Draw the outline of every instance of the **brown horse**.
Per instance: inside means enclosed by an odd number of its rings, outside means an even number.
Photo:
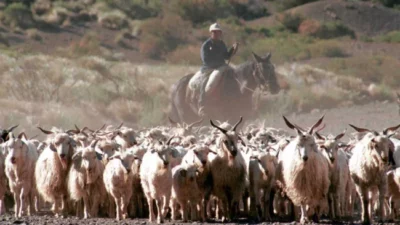
[[[241,64],[235,68],[231,69],[224,73],[215,91],[209,95],[206,96],[204,109],[205,117],[225,121],[234,121],[241,116],[248,118],[252,113],[252,98],[254,90],[258,88],[263,89],[268,89],[273,94],[278,93],[280,89],[276,78],[274,65],[270,61],[271,54],[269,52],[265,57],[261,57],[253,53],[253,59]],[[170,98],[171,103],[170,108],[169,117],[178,122],[192,123],[200,118],[197,114],[197,100],[193,100],[188,92],[189,90],[187,87],[190,80],[194,74],[188,74],[182,78],[172,86]]]

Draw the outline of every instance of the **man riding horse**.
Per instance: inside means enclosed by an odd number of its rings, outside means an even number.
[[[200,89],[200,93],[198,101],[198,115],[203,117],[204,113],[205,103],[206,94],[213,91],[215,85],[226,70],[229,69],[229,65],[226,64],[225,60],[229,60],[236,52],[238,48],[238,43],[233,44],[233,45],[228,51],[225,44],[222,40],[222,30],[218,23],[214,23],[209,27],[210,34],[210,38],[206,40],[203,44],[201,48],[201,57],[203,64],[200,70],[193,77],[189,82],[189,86],[192,91]]]

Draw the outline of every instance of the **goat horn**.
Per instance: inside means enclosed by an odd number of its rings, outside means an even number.
[[[384,136],[385,134],[386,136],[389,131],[393,132],[397,130],[400,126],[400,123],[399,125],[392,127],[390,127],[384,130],[383,132]]]
[[[13,126],[9,128],[8,127],[8,132],[11,132],[12,131],[20,125],[16,125],[14,126]]]
[[[171,142],[175,137],[175,135],[174,135],[168,139],[167,143],[168,147],[171,143]]]
[[[177,125],[177,122],[172,119],[172,118],[168,116],[168,118],[169,122],[173,125]]]
[[[357,127],[351,124],[349,124],[349,126],[356,130],[356,131],[360,133],[361,132],[372,132],[370,129],[362,128]]]
[[[198,121],[194,122],[186,127],[188,128],[189,129],[196,125],[201,123],[204,119],[205,118],[202,118]]]
[[[239,120],[234,126],[232,130],[232,131],[236,131],[236,129],[241,122],[242,122],[243,118],[242,115]]]
[[[321,125],[319,124],[321,124],[323,120],[325,115],[324,115],[310,128],[309,133],[309,134],[313,134],[313,130],[317,127]]]
[[[228,131],[224,129],[219,127],[220,126],[215,125],[211,119],[210,120],[211,125],[219,130],[223,133],[226,134],[227,132]]]
[[[38,127],[36,127],[44,133],[47,134],[53,134],[54,132],[46,130],[42,129],[44,128]]]

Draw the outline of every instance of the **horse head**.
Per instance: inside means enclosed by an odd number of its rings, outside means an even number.
[[[254,77],[258,82],[258,86],[259,84],[262,89],[267,88],[269,88],[269,90],[272,94],[276,94],[280,91],[280,87],[277,81],[274,65],[270,62],[271,54],[272,53],[268,53],[266,56],[262,57],[259,56],[253,52],[253,56],[256,68],[255,69],[254,73]]]

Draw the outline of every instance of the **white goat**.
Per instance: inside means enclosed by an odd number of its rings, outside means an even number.
[[[292,201],[295,206],[300,206],[301,210],[301,217],[300,222],[303,224],[308,221],[308,214],[307,209],[314,211],[316,216],[319,216],[320,208],[327,204],[327,196],[330,183],[329,178],[329,172],[328,163],[324,157],[318,149],[313,136],[315,128],[319,126],[322,123],[323,117],[316,122],[307,132],[303,129],[291,123],[284,117],[283,117],[286,124],[289,128],[294,129],[297,133],[297,137],[289,143],[279,155],[279,160],[282,177],[282,182],[285,187],[285,191],[287,195]]]
[[[48,142],[48,145],[39,157],[36,164],[35,170],[35,174],[37,190],[44,200],[53,204],[52,210],[56,216],[60,216],[60,213],[66,209],[67,207],[66,197],[68,196],[67,185],[67,177],[69,169],[71,165],[71,160],[76,144],[74,140],[66,133],[49,131],[39,128],[43,133],[50,135]]]
[[[8,140],[5,144],[6,149],[7,147],[8,154],[5,161],[5,172],[8,179],[11,192],[13,194],[15,203],[15,217],[20,217],[26,212],[24,211],[27,207],[27,214],[29,217],[34,210],[33,204],[36,200],[36,192],[34,175],[34,171],[31,169],[35,167],[36,161],[38,157],[37,151],[35,145],[27,140],[22,132],[16,139],[10,131]],[[37,204],[35,208],[37,209]]]
[[[224,214],[223,221],[232,220],[237,214],[235,213],[238,207],[238,205],[244,191],[246,174],[245,163],[242,154],[238,149],[237,144],[240,138],[236,132],[236,129],[243,119],[241,118],[230,131],[226,130],[214,124],[212,120],[210,120],[211,125],[221,131],[218,141],[217,148],[217,155],[211,162],[211,171],[213,179],[213,193],[219,200],[222,205],[222,210]]]
[[[142,187],[148,203],[149,207],[149,222],[155,222],[154,207],[153,199],[156,201],[157,209],[157,216],[158,214],[157,222],[162,223],[167,212],[171,194],[172,180],[172,176],[171,165],[170,163],[172,158],[176,157],[177,151],[174,149],[167,146],[163,146],[159,149],[149,150],[143,157],[142,164],[140,168],[140,174]],[[171,143],[169,140],[167,144]]]
[[[101,161],[102,154],[95,151],[95,147],[97,143],[96,139],[87,147],[80,147],[72,157],[73,164],[70,169],[68,179],[68,189],[70,194],[70,198],[75,201],[79,201],[83,198],[84,207],[83,214],[85,219],[91,217],[97,217],[98,212],[100,205],[106,200],[106,192],[102,177],[103,176],[104,166]]]

